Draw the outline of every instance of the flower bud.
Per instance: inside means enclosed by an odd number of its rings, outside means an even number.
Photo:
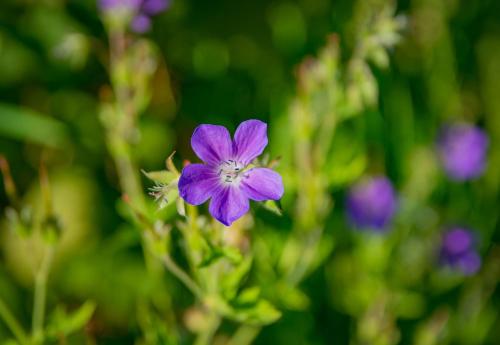
[[[346,204],[346,208],[347,216],[351,224],[360,229],[373,229],[378,231],[382,231],[386,229],[390,223],[396,210],[397,205],[396,194],[390,181],[385,177],[377,177],[362,181],[353,186],[349,192]]]

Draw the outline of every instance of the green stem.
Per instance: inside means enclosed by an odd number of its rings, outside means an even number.
[[[18,342],[24,345],[29,344],[27,335],[26,334],[21,326],[2,299],[0,299],[0,317],[4,322],[16,338]]]
[[[212,343],[212,340],[219,326],[221,321],[220,317],[216,314],[212,313],[209,320],[205,330],[199,334],[194,344],[197,345],[208,345]]]
[[[227,345],[246,345],[251,344],[261,331],[261,327],[256,326],[242,325],[237,330],[232,337],[228,342]]]
[[[108,141],[111,154],[114,160],[117,169],[121,187],[123,191],[129,198],[133,206],[142,212],[145,210],[145,203],[143,195],[143,190],[141,184],[139,175],[137,172],[138,170],[134,164],[130,150],[131,150],[130,146],[122,136],[124,134],[118,133],[109,133]]]
[[[45,311],[46,299],[47,283],[54,250],[52,246],[48,246],[45,250],[41,265],[35,277],[34,303],[32,321],[32,335],[33,343],[37,344],[40,343],[43,337],[43,331]]]
[[[202,300],[204,295],[202,289],[190,278],[188,274],[177,265],[171,258],[168,254],[164,254],[161,258],[167,269],[183,283],[198,299]]]
[[[115,115],[116,123],[105,125],[108,133],[108,145],[117,170],[122,190],[128,197],[136,208],[142,212],[145,210],[145,202],[140,177],[131,152],[130,135],[134,132],[136,123],[135,122],[137,111],[131,99],[128,85],[124,83],[121,68],[126,58],[126,43],[125,33],[123,30],[115,28],[110,34],[110,60],[112,83],[116,99]]]
[[[288,275],[287,278],[288,283],[292,286],[297,286],[304,278],[307,274],[318,252],[318,247],[320,243],[322,236],[323,230],[320,225],[318,228],[305,235],[304,242],[305,244],[302,250],[301,258],[291,270]]]

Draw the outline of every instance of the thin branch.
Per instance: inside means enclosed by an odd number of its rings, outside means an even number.
[[[10,330],[20,344],[25,345],[29,344],[28,338],[24,330],[2,299],[0,299],[0,317],[4,322]]]
[[[258,335],[262,328],[258,326],[242,325],[236,331],[226,345],[247,345],[252,343]]]
[[[32,321],[32,337],[35,344],[41,340],[43,333],[47,288],[47,282],[54,250],[52,246],[47,246],[40,268],[35,277],[35,282],[34,301]]]
[[[171,258],[167,253],[161,256],[161,261],[165,264],[166,268],[184,284],[198,299],[202,300],[204,295],[202,289],[190,278],[188,274],[177,265]]]

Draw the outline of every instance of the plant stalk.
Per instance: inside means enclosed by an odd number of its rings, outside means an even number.
[[[32,320],[32,340],[34,344],[38,344],[42,342],[46,301],[48,277],[53,256],[54,249],[52,245],[50,245],[45,248],[45,252],[43,256],[41,265],[35,277],[34,302]]]
[[[220,324],[221,320],[221,318],[216,314],[211,312],[210,317],[210,318],[207,323],[209,323],[208,324],[205,330],[199,334],[194,344],[197,345],[208,345],[212,343],[212,340]]]
[[[161,258],[162,261],[168,270],[182,282],[198,299],[203,300],[204,295],[202,289],[190,278],[188,274],[177,265],[171,258],[168,254],[164,254]]]
[[[25,332],[22,327],[6,305],[4,301],[0,297],[0,318],[1,318],[20,344],[25,345],[29,344],[28,338]]]

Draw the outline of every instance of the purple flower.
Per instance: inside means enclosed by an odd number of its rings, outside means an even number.
[[[444,233],[442,240],[440,252],[440,260],[443,265],[457,269],[466,275],[471,275],[477,272],[481,265],[481,260],[474,248],[474,238],[473,233],[469,230],[461,228],[454,228]]]
[[[250,166],[251,162],[262,153],[268,142],[267,135],[267,126],[264,122],[257,120],[249,120],[241,123],[237,129],[233,141],[226,127],[214,125],[201,125],[196,128],[191,139],[191,145],[196,155],[206,164],[189,164],[183,170],[178,184],[180,196],[188,203],[194,205],[199,205],[210,199],[209,211],[212,216],[222,223],[227,226],[245,214],[249,209],[249,199],[256,201],[277,200],[281,198],[284,192],[281,176],[272,169]]]
[[[140,14],[135,16],[130,25],[132,30],[137,33],[144,33],[148,31],[151,27],[151,21],[150,17],[142,14]]]
[[[346,203],[346,210],[349,221],[357,228],[368,228],[380,231],[385,230],[391,221],[396,210],[397,202],[395,192],[391,183],[386,177],[377,177],[364,180],[353,186],[349,192]]]
[[[130,27],[135,33],[144,33],[150,30],[151,26],[151,17],[160,13],[168,8],[170,4],[170,0],[99,0],[98,5],[102,11],[110,13],[115,13],[112,11],[126,10],[134,15]]]
[[[148,15],[156,15],[162,12],[168,8],[170,4],[170,0],[143,0],[143,2],[141,8],[142,12]]]
[[[486,133],[477,127],[466,124],[453,124],[444,128],[438,139],[438,151],[443,167],[450,178],[457,181],[462,181],[476,178],[482,175],[486,164],[486,155],[489,141]]]
[[[142,2],[142,0],[99,0],[98,2],[99,8],[103,11],[110,11],[120,9],[126,9],[131,11],[134,12],[138,10]]]

